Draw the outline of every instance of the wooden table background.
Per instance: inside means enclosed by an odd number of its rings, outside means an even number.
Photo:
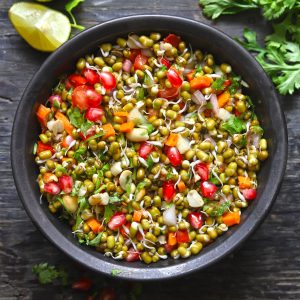
[[[300,125],[300,101],[299,94],[281,98],[288,125],[289,141],[289,157],[286,172],[279,196],[266,220],[253,236],[245,242],[241,249],[210,268],[187,277],[166,282],[150,283],[143,284],[142,295],[138,299],[220,299],[224,300],[255,299],[300,299],[300,243],[299,239],[300,223],[300,164]],[[72,277],[77,278],[84,272],[105,284],[113,285],[125,299],[128,282],[113,282],[96,274],[83,270],[46,240],[34,226],[25,212],[15,190],[10,163],[10,137],[14,114],[22,94],[28,82],[47,56],[32,49],[21,39],[9,22],[7,14],[9,8],[16,0],[1,0],[0,6],[0,166],[0,299],[85,299],[85,295],[76,293],[69,288],[64,288],[40,285],[30,270],[35,263],[46,262],[64,266],[70,272]],[[196,0],[126,0],[87,0],[75,11],[79,21],[87,27],[118,17],[142,13],[172,14],[204,22],[216,27],[232,36],[241,36],[244,26],[257,30],[260,41],[271,31],[270,25],[265,22],[257,11],[222,18],[215,23],[204,18]],[[62,0],[52,4],[57,8],[62,7]]]

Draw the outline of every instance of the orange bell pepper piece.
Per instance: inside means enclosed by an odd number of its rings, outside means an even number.
[[[178,134],[174,133],[171,133],[167,139],[165,143],[165,145],[169,146],[171,147],[176,146],[177,142],[179,137]]]
[[[208,87],[212,84],[213,80],[213,79],[207,76],[200,76],[195,78],[190,81],[190,87],[195,90],[203,89],[204,88]]]
[[[64,114],[59,111],[57,111],[55,115],[55,118],[61,121],[62,121],[63,125],[64,125],[64,129],[68,134],[72,136],[72,133],[74,128],[72,124],[71,124],[69,120]]]
[[[227,91],[226,91],[221,94],[217,96],[218,102],[219,107],[223,107],[227,104],[230,99],[231,96],[229,92]]]
[[[102,125],[102,128],[104,131],[103,139],[105,139],[111,136],[115,136],[115,130],[113,126],[111,126],[113,125],[109,123],[107,124]]]
[[[240,214],[237,212],[229,212],[225,213],[222,217],[222,222],[228,226],[229,227],[240,223]]]
[[[41,104],[40,104],[36,113],[38,119],[40,123],[43,127],[45,127],[47,126],[48,116],[51,111],[51,109]]]
[[[176,233],[172,232],[171,231],[168,235],[168,244],[169,246],[173,246],[177,244],[177,242]]]
[[[133,217],[133,221],[137,222],[141,222],[140,221],[142,217],[142,211],[138,210],[134,210]]]
[[[133,130],[135,123],[131,121],[124,123],[120,125],[120,131],[123,132],[131,132]]]
[[[128,112],[124,111],[115,111],[114,114],[114,116],[124,117],[128,117]]]
[[[86,220],[87,225],[91,228],[93,232],[97,234],[98,233],[102,231],[103,229],[103,227],[98,220],[94,218],[89,218],[91,219]]]
[[[238,175],[238,180],[239,188],[243,189],[247,189],[251,188],[251,182],[249,177],[239,176]]]
[[[180,181],[177,186],[180,193],[184,192],[186,190],[186,186],[184,182],[182,181]]]

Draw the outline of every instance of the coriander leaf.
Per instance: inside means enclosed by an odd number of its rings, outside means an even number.
[[[46,284],[53,283],[55,279],[60,279],[62,284],[66,285],[68,280],[67,276],[68,277],[67,273],[63,270],[58,269],[54,266],[52,266],[47,263],[39,263],[41,264],[34,265],[32,269],[33,273],[38,276],[39,282],[42,284]]]
[[[246,130],[246,125],[244,121],[234,116],[231,116],[228,120],[222,123],[221,128],[222,130],[226,130],[227,131],[232,135],[236,133],[240,133],[245,130]]]
[[[65,6],[65,10],[67,11],[71,18],[73,22],[72,24],[71,22],[71,26],[77,29],[81,30],[85,29],[85,27],[77,24],[76,20],[72,12],[73,9],[77,7],[80,3],[84,2],[86,0],[70,0]]]
[[[85,123],[81,124],[80,129],[81,133],[85,136],[87,135],[87,131],[94,125],[94,123],[90,121],[86,121]]]
[[[145,93],[144,88],[141,87],[137,89],[137,97],[139,100],[143,100],[145,96]]]
[[[151,169],[153,167],[154,163],[153,159],[152,158],[150,154],[146,160],[146,164],[147,163],[149,169]]]
[[[114,203],[121,202],[122,201],[121,197],[120,199],[117,193],[115,194],[114,195],[109,197],[109,203]]]
[[[105,221],[108,222],[109,222],[109,221],[113,215],[113,209],[115,208],[111,205],[109,204],[105,206],[104,217]]]
[[[85,121],[83,113],[82,115],[80,111],[77,107],[73,109],[72,112],[68,115],[70,120],[71,124],[78,128],[80,128]]]
[[[224,84],[225,80],[225,78],[221,77],[222,78],[218,78],[212,83],[211,87],[214,91],[218,92],[219,91],[223,91],[225,88]]]
[[[94,239],[90,241],[88,239],[88,243],[87,244],[91,246],[98,246],[101,241],[101,240],[103,233],[104,232],[102,232],[98,234]]]
[[[167,69],[168,68],[164,65],[162,65],[160,69],[162,71],[166,71]]]
[[[68,173],[67,172],[66,168],[65,168],[61,165],[57,165],[56,169],[55,167],[55,172],[60,172],[64,174]]]
[[[122,273],[122,271],[117,269],[113,269],[112,268],[111,273],[112,276],[116,276],[121,273]]]
[[[138,127],[147,129],[148,134],[152,133],[154,129],[153,125],[149,123],[150,124],[143,124],[138,126]]]
[[[216,178],[214,177],[212,177],[208,180],[211,182],[216,185],[220,185],[220,181]]]
[[[86,153],[87,149],[85,148],[79,148],[79,149],[75,151],[74,156],[74,158],[78,161],[83,161],[83,159],[82,155],[83,155]]]
[[[144,188],[146,184],[147,183],[143,181],[139,183],[138,184],[136,188],[138,192],[139,191],[143,188]]]
[[[102,132],[97,134],[96,134],[92,136],[85,140],[87,142],[89,142],[91,140],[96,139],[103,136],[104,134],[104,132]]]
[[[270,0],[259,0],[259,5],[263,10],[263,14],[266,19],[270,20],[279,18],[282,15],[292,9],[296,6],[298,1],[296,0],[276,0],[278,1]],[[298,5],[299,7],[299,2]]]
[[[237,1],[231,0],[199,0],[200,5],[204,6],[203,7],[203,11],[205,15],[213,19],[214,19],[218,18],[221,14],[225,15],[226,14],[235,14],[246,10],[258,8],[257,0],[241,0]]]
[[[229,208],[231,204],[231,202],[229,201],[227,201],[221,204],[221,205],[217,207],[211,212],[211,216],[222,216]]]

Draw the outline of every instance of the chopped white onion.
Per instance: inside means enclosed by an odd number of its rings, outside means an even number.
[[[155,146],[162,147],[163,147],[163,143],[160,141],[147,141],[147,143]]]
[[[183,131],[187,128],[183,127],[178,127],[170,131],[173,133],[178,133]]]
[[[215,94],[212,94],[210,99],[211,105],[212,103],[212,108],[215,115],[218,115],[219,109],[219,107],[217,97]]]
[[[177,148],[181,155],[182,154],[183,154],[187,152],[190,148],[190,144],[189,140],[183,137],[182,137],[179,133],[178,138],[176,145]]]
[[[176,215],[175,205],[171,205],[170,207],[163,212],[163,221],[165,225],[170,226],[175,226],[177,222]]]
[[[152,53],[151,49],[147,48],[141,50],[141,54],[148,57],[151,57],[153,53]]]
[[[224,121],[226,121],[233,115],[225,109],[224,108],[220,108],[218,112],[218,118],[219,118]]]
[[[204,202],[200,194],[195,190],[190,190],[187,195],[187,200],[190,206],[191,207],[195,208],[202,207],[204,204]]]
[[[206,103],[206,100],[204,96],[201,92],[201,91],[198,90],[193,93],[191,98],[194,103],[198,105],[202,105]]]
[[[140,38],[137,35],[133,34],[129,34],[128,37],[127,44],[129,48],[134,49],[140,49],[147,48],[145,47],[140,43],[138,39]]]
[[[122,169],[121,162],[117,162],[112,165],[110,170],[113,176],[115,176],[119,175],[122,171]]]

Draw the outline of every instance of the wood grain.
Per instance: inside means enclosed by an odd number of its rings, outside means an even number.
[[[289,157],[285,177],[277,200],[266,220],[253,236],[245,242],[239,250],[216,265],[203,271],[181,279],[164,282],[143,284],[143,293],[139,299],[221,299],[225,300],[256,299],[300,299],[300,244],[299,240],[300,222],[300,128],[299,124],[300,108],[299,94],[281,98],[287,121],[289,137]],[[38,262],[47,262],[64,266],[71,274],[72,278],[79,278],[85,271],[105,284],[113,284],[122,299],[126,299],[127,283],[114,282],[82,269],[53,246],[35,228],[23,209],[15,189],[10,163],[10,137],[14,114],[23,91],[32,76],[47,56],[32,49],[18,36],[8,20],[7,11],[15,1],[11,0],[0,1],[0,143],[0,265],[1,269],[0,282],[0,300],[25,299],[86,299],[82,294],[75,293],[67,288],[41,286],[31,272],[31,267]],[[80,23],[88,27],[116,17],[142,13],[153,13],[178,15],[211,24],[231,36],[241,36],[244,26],[257,30],[260,41],[271,29],[257,12],[244,13],[238,16],[221,18],[219,22],[212,22],[204,18],[196,0],[166,0],[162,1],[130,0],[125,2],[113,0],[88,0],[76,12]],[[53,7],[62,8],[62,4],[54,3]]]

